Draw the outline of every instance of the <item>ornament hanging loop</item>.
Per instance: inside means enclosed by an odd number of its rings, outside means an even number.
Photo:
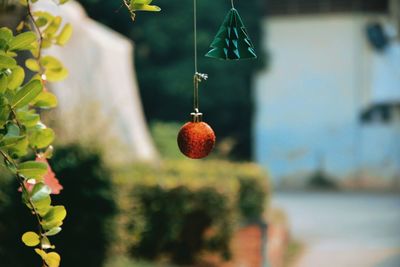
[[[194,80],[194,106],[193,104],[194,111],[195,113],[199,113],[199,83],[204,80],[207,80],[209,75],[197,72],[194,75],[193,82]]]
[[[234,5],[234,0],[231,0],[231,5],[233,9],[235,8]]]

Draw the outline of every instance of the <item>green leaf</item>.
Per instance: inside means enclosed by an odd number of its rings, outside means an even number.
[[[50,34],[50,36],[56,33],[61,25],[62,19],[60,16],[56,16],[45,30],[43,31],[44,35],[49,36]]]
[[[134,4],[132,8],[130,9],[133,11],[146,11],[157,12],[161,11],[161,8],[157,6],[153,5],[138,4]]]
[[[17,119],[24,125],[29,128],[32,127],[34,127],[39,122],[40,118],[39,114],[36,114],[34,110],[30,110],[28,111],[18,111],[17,114]]]
[[[56,82],[64,80],[68,75],[69,73],[67,69],[66,68],[62,68],[60,69],[48,69],[45,71],[46,79],[50,82]]]
[[[54,18],[54,16],[50,13],[46,11],[36,11],[32,13],[34,14],[33,15],[38,18],[43,18],[48,21],[52,21]]]
[[[61,227],[55,227],[46,232],[45,233],[46,236],[53,236],[59,233],[62,229]]]
[[[64,79],[68,76],[68,71],[58,59],[54,57],[50,56],[46,56],[41,59],[41,63],[42,65],[45,69],[45,74],[48,81],[53,82],[60,81]]]
[[[28,31],[30,32],[25,32],[18,35],[13,38],[9,43],[10,50],[27,50],[31,49],[31,45],[32,43],[37,41],[37,38],[34,32]]]
[[[40,81],[36,80],[32,80],[19,90],[15,95],[11,103],[12,108],[16,108],[17,109],[29,104],[32,100],[38,96],[42,90],[42,84]]]
[[[41,64],[46,68],[55,69],[59,69],[63,67],[63,64],[56,58],[52,56],[45,56],[40,59]]]
[[[30,192],[30,197],[32,201],[39,208],[45,209],[46,207],[49,211],[50,206],[49,199],[51,200],[49,196],[51,194],[51,190],[48,186],[43,183],[37,183],[32,190],[31,194]]]
[[[52,221],[56,221],[60,222],[64,220],[66,216],[66,210],[64,206],[59,205],[51,208],[49,212],[43,217],[43,220],[50,222]]]
[[[18,144],[21,140],[25,139],[25,136],[17,136],[13,137],[3,137],[0,141],[0,149],[4,149],[9,148]]]
[[[12,31],[8,28],[7,27],[4,27],[0,28],[0,40],[4,40],[6,44],[10,41],[13,37]]]
[[[35,249],[35,252],[39,255],[40,255],[43,260],[45,260],[45,259],[47,255],[48,254],[44,251],[40,249]]]
[[[8,83],[8,79],[6,75],[4,74],[0,74],[0,93],[4,93],[7,88]]]
[[[49,249],[53,247],[50,242],[50,241],[46,236],[42,236],[41,241],[41,248],[44,249]]]
[[[25,62],[26,67],[32,71],[36,72],[40,71],[40,67],[36,60],[31,58],[29,60],[28,58]]]
[[[18,166],[18,172],[27,178],[40,179],[44,178],[43,177],[47,172],[48,167],[46,163],[34,161],[29,161],[21,163]]]
[[[27,232],[23,234],[22,239],[23,243],[27,246],[31,247],[35,247],[35,246],[39,245],[40,241],[40,237],[37,233],[33,232]]]
[[[59,254],[55,252],[52,252],[48,253],[45,260],[46,264],[50,267],[59,267],[60,265],[61,258]]]
[[[12,123],[8,123],[7,126],[7,135],[6,133],[5,137],[19,137],[20,135],[20,129],[17,124]]]
[[[46,147],[50,145],[53,141],[55,137],[55,134],[53,130],[49,128],[36,128],[28,131],[28,139],[31,146],[41,149]]]
[[[28,152],[28,141],[26,137],[24,135],[23,138],[17,142],[12,146],[8,148],[8,152],[13,158],[17,158],[25,156]]]
[[[45,262],[48,267],[59,267],[61,259],[59,254],[55,252],[46,253],[44,250],[39,249],[35,249],[35,251]]]
[[[39,17],[35,20],[38,27],[42,27],[46,25],[48,22],[49,21],[45,18],[43,17]]]
[[[23,68],[19,66],[18,66],[14,68],[13,67],[11,75],[8,78],[8,88],[12,90],[14,90],[18,88],[23,82],[25,77],[25,73]]]
[[[3,129],[4,127],[4,125],[7,121],[10,115],[11,109],[10,111],[10,107],[8,104],[7,98],[3,97],[0,97],[0,129]]]
[[[43,91],[35,98],[33,106],[39,107],[43,109],[56,107],[58,102],[57,97],[53,94],[47,91]]]
[[[66,44],[69,40],[72,35],[73,29],[71,24],[69,23],[67,23],[63,28],[60,33],[57,37],[56,42],[57,44],[62,46]]]
[[[0,69],[14,68],[17,65],[16,60],[11,57],[3,55],[0,55]]]
[[[58,227],[62,225],[67,213],[66,214],[66,210],[64,206],[53,206],[49,211],[43,218],[42,225],[43,229],[48,230],[55,228],[53,227]]]
[[[37,211],[40,216],[43,216],[50,210],[51,206],[51,199],[49,195],[48,196],[38,201],[34,201],[35,207]]]

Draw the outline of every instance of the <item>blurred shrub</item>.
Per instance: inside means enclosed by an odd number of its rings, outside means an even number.
[[[66,205],[68,212],[62,232],[56,239],[57,248],[63,256],[62,266],[102,267],[108,255],[118,256],[130,254],[139,258],[169,260],[179,264],[192,263],[204,250],[218,253],[224,258],[228,258],[230,238],[236,226],[243,222],[259,219],[265,209],[268,198],[268,187],[266,174],[255,164],[247,163],[234,163],[218,160],[194,161],[185,159],[164,161],[162,165],[156,168],[148,165],[135,165],[113,171],[113,177],[108,169],[104,167],[98,153],[75,146],[58,147],[50,163],[64,187],[61,195],[53,197],[56,205],[58,201]],[[29,248],[24,247],[18,237],[25,231],[30,230],[32,217],[20,203],[21,199],[14,180],[1,175],[0,182],[0,266],[25,267],[40,264]]]
[[[227,198],[212,188],[203,188],[198,190],[192,191],[182,186],[171,189],[164,189],[159,186],[137,186],[133,193],[134,200],[141,204],[144,220],[146,225],[139,243],[131,249],[133,255],[150,259],[154,259],[162,255],[169,255],[173,262],[180,264],[191,264],[199,253],[203,250],[208,249],[221,252],[223,256],[228,255],[228,247],[231,231],[230,227],[231,223],[231,217]],[[206,230],[213,228],[213,233],[209,233],[206,238]]]
[[[61,234],[53,238],[62,257],[62,266],[68,267],[72,266],[101,267],[105,261],[108,248],[112,240],[113,232],[112,218],[116,211],[116,206],[113,197],[111,174],[103,165],[98,153],[87,151],[75,145],[62,148],[58,148],[50,163],[64,187],[62,194],[54,197],[54,202],[63,203],[67,208],[68,212]],[[35,261],[35,255],[22,244],[19,238],[24,231],[30,230],[29,226],[31,217],[28,210],[20,204],[21,197],[14,179],[1,178],[2,184],[0,188],[0,248],[1,266],[25,267],[30,266],[40,266],[39,262]]]
[[[245,220],[250,222],[253,221],[261,221],[265,208],[265,203],[267,194],[266,189],[263,185],[261,181],[254,179],[244,179],[240,179],[240,184],[238,204],[240,212],[242,216]]]
[[[68,215],[65,221],[62,234],[56,242],[63,257],[63,266],[71,266],[99,267],[104,264],[109,247],[113,239],[113,217],[116,212],[116,206],[112,184],[111,173],[103,164],[99,153],[91,151],[85,150],[77,146],[69,146],[62,148],[58,148],[51,161],[53,169],[59,178],[64,187],[63,193],[58,196],[58,200],[68,208]]]
[[[208,161],[173,160],[167,161],[158,168],[152,168],[148,166],[138,165],[116,173],[115,180],[119,192],[123,192],[119,199],[120,206],[122,211],[119,216],[118,235],[119,239],[117,243],[120,250],[123,243],[125,247],[118,253],[129,251],[130,254],[140,258],[153,259],[168,258],[177,264],[190,264],[204,251],[218,252],[225,259],[229,258],[229,245],[232,234],[236,226],[243,222],[253,221],[261,218],[266,206],[268,188],[266,176],[257,165],[248,163],[232,163],[225,161],[212,160]]]

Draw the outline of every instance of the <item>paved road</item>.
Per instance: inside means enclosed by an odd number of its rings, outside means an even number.
[[[294,238],[304,243],[306,248],[295,267],[400,267],[400,194],[340,193],[301,193],[277,192],[272,205],[283,208],[289,216],[291,232]]]

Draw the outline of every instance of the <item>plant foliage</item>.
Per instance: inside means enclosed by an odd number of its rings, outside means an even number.
[[[136,257],[146,259],[166,259],[178,264],[186,264],[194,262],[205,252],[217,253],[225,259],[230,257],[230,243],[231,237],[237,227],[243,223],[259,222],[266,211],[269,191],[267,176],[256,164],[244,163],[234,163],[218,160],[208,160],[199,162],[184,159],[180,160],[165,160],[161,167],[155,169],[146,165],[138,165],[117,171],[114,178],[117,190],[120,212],[117,217],[116,237],[117,241],[114,255],[123,255],[127,252]]]
[[[42,265],[46,267],[58,267],[61,259],[58,253],[52,250],[56,247],[50,242],[50,238],[60,232],[62,225],[67,213],[64,206],[52,204],[51,193],[58,193],[61,187],[56,180],[46,159],[51,157],[52,149],[51,145],[55,136],[53,130],[49,128],[41,121],[40,109],[54,108],[57,104],[57,97],[46,89],[46,83],[60,81],[68,76],[68,71],[59,60],[50,55],[42,56],[42,50],[55,45],[61,46],[67,43],[72,33],[71,24],[62,24],[62,18],[43,11],[33,11],[32,5],[39,0],[22,0],[18,3],[26,8],[27,17],[18,26],[16,35],[7,27],[0,28],[0,152],[4,160],[4,165],[17,179],[22,195],[22,201],[31,212],[38,226],[27,228],[20,240],[27,246],[32,247],[42,260]],[[24,65],[36,74],[31,78],[27,79],[24,66],[19,64],[18,55],[28,50],[31,55]],[[60,0],[58,4],[64,4],[67,0]],[[36,160],[30,160],[33,154]]]
[[[74,266],[97,267],[103,266],[110,246],[114,236],[114,215],[117,211],[110,170],[105,167],[97,152],[74,145],[58,146],[53,156],[49,161],[57,175],[63,178],[63,193],[53,197],[53,204],[63,203],[68,209],[68,216],[64,222],[62,234],[50,237],[57,246],[57,250],[62,256],[62,266]],[[29,247],[25,248],[21,247],[21,240],[14,238],[20,234],[27,245],[36,246],[38,241],[38,235],[34,232],[23,233],[22,229],[26,229],[34,222],[20,202],[20,194],[16,189],[16,182],[6,175],[2,175],[0,181],[0,250],[1,266],[23,267],[32,266],[40,266],[38,260]],[[55,228],[50,234],[56,234],[59,228]]]

